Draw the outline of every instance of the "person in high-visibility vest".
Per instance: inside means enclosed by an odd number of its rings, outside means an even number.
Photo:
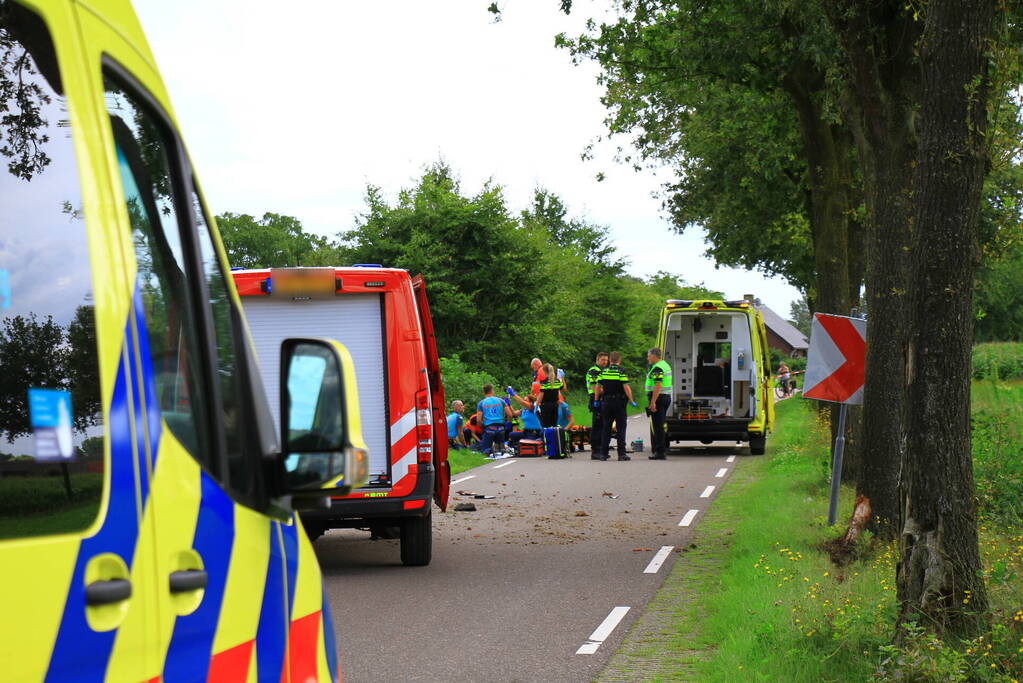
[[[667,444],[667,435],[665,427],[666,414],[671,402],[672,374],[671,366],[661,358],[661,348],[653,347],[648,350],[647,359],[650,364],[646,378],[645,387],[647,393],[648,403],[646,411],[650,417],[651,425],[651,454],[648,459],[659,460],[666,460]]]
[[[599,446],[602,436],[602,419],[599,404],[595,405],[594,394],[594,389],[603,370],[608,364],[608,352],[600,351],[596,356],[595,363],[586,372],[586,381],[589,401],[588,406],[591,413],[590,443],[591,459],[599,459]]]
[[[595,402],[599,403],[602,414],[602,435],[599,453],[597,459],[604,460],[609,459],[612,424],[617,428],[618,460],[625,461],[632,459],[627,455],[626,448],[627,414],[626,401],[634,407],[636,405],[629,383],[629,377],[620,364],[621,360],[620,352],[614,351],[609,354],[609,365],[601,371],[594,394]]]
[[[543,427],[557,427],[558,405],[560,401],[560,394],[564,383],[557,377],[552,365],[548,363],[543,367],[544,377],[540,385],[540,419]]]

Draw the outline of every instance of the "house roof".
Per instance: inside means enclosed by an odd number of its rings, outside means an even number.
[[[756,306],[762,315],[766,327],[770,329],[787,343],[795,349],[808,349],[808,342],[805,336],[794,326],[765,305],[761,303]]]

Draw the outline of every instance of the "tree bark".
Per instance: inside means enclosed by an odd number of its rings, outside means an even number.
[[[855,140],[864,181],[865,221],[867,353],[862,424],[862,453],[857,480],[857,495],[868,499],[873,512],[869,528],[882,539],[895,539],[898,514],[898,477],[904,450],[905,391],[904,358],[907,335],[909,248],[912,225],[914,164],[916,155],[914,116],[918,78],[913,50],[921,28],[900,0],[876,3],[867,8],[854,0],[835,0],[828,5],[830,21],[839,35],[845,56],[848,85],[843,107]]]
[[[907,359],[909,423],[904,477],[900,487],[901,509],[897,593],[900,603],[899,623],[917,622],[946,635],[969,636],[982,627],[987,601],[979,554],[970,429],[970,355],[973,338],[972,289],[977,257],[979,204],[987,163],[985,140],[989,87],[987,62],[996,0],[932,0],[927,5],[920,47],[921,79],[919,160],[915,181],[915,236],[913,252],[912,331]]]
[[[810,176],[811,196],[811,213],[810,218],[816,274],[815,312],[849,315],[850,309],[850,286],[848,249],[851,181],[849,147],[843,144],[849,135],[842,127],[827,120],[820,100],[824,85],[824,76],[815,66],[804,60],[798,60],[784,77],[783,86],[796,107]],[[822,403],[818,408],[828,414],[833,444],[837,428],[838,405]],[[857,462],[855,449],[848,458],[851,463]]]

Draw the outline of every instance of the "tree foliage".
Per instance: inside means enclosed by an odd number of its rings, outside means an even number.
[[[247,214],[236,214],[228,212],[217,216],[217,223],[231,266],[246,268],[333,265],[337,255],[332,242],[326,238],[304,231],[299,220],[294,217],[268,212],[259,219]]]

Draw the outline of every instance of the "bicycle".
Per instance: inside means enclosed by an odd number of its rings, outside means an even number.
[[[795,375],[802,374],[806,371],[795,371],[789,373],[790,375],[789,379],[781,380],[780,384],[776,384],[774,388],[776,399],[785,399],[791,397],[797,389],[795,379]]]

